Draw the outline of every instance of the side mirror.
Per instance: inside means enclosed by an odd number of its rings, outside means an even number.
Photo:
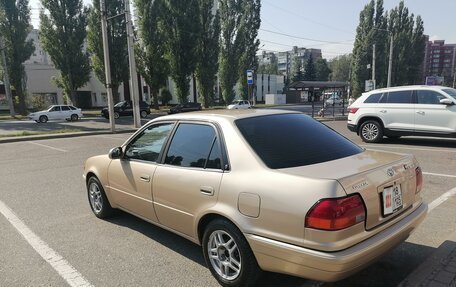
[[[445,99],[441,99],[440,102],[441,104],[448,105],[453,105],[454,103],[453,101],[447,98],[443,98]]]
[[[123,154],[122,149],[121,147],[115,147],[117,148],[112,148],[109,153],[109,155],[108,153],[110,159],[117,159],[121,158],[122,154]]]

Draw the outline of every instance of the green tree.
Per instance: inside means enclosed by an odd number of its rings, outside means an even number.
[[[312,54],[310,54],[306,62],[304,70],[304,74],[303,76],[305,81],[315,81],[316,79],[316,69],[315,64],[313,60]]]
[[[189,84],[190,77],[195,70],[197,62],[197,50],[198,38],[200,34],[200,26],[197,20],[199,13],[199,8],[197,0],[165,0],[164,22],[167,48],[167,53],[166,55],[170,65],[170,74],[176,85],[178,98],[180,103],[184,103],[188,101],[190,82]]]
[[[257,74],[266,74],[279,75],[278,68],[278,63],[275,61],[270,63],[261,65],[258,67],[258,71]]]
[[[60,70],[61,74],[56,80],[56,84],[63,89],[66,96],[70,98],[74,105],[78,105],[77,93],[77,89],[85,85],[90,80],[90,65],[88,53],[83,51],[83,46],[86,35],[86,24],[88,9],[83,6],[82,0],[42,0],[41,2],[45,10],[41,11],[40,16],[40,38],[42,46],[49,54],[56,68]]]
[[[29,0],[19,0],[15,1],[7,0],[0,0],[0,36],[3,36],[6,56],[7,61],[6,65],[8,69],[11,85],[15,88],[17,103],[17,109],[20,114],[26,115],[27,111],[26,100],[26,78],[25,69],[23,64],[32,54],[35,48],[32,40],[27,40],[27,37],[31,30]]]
[[[172,95],[170,91],[166,88],[162,88],[160,91],[160,99],[163,105],[168,105],[168,104],[172,99]]]
[[[166,52],[165,37],[162,27],[164,7],[163,0],[147,1],[149,0],[135,0],[138,17],[138,23],[141,39],[136,47],[136,54],[138,59],[137,63],[138,69],[151,89],[151,94],[155,109],[159,109],[158,97],[160,89],[165,86],[169,72],[169,67],[168,62],[165,57]]]
[[[292,82],[300,81],[304,81],[304,78],[302,61],[300,57],[294,57],[292,60],[292,64],[290,73]]]
[[[198,62],[196,68],[196,76],[201,99],[205,107],[207,108],[214,98],[214,87],[218,65],[219,44],[220,30],[220,19],[218,10],[214,16],[213,11],[214,0],[198,0],[199,9],[200,13],[198,18],[201,29],[201,33],[198,39]]]
[[[127,39],[125,17],[118,17],[108,20],[108,43],[110,56],[111,84],[113,92],[113,99],[115,103],[119,101],[119,86],[123,83],[128,83],[129,77],[128,51],[127,46]],[[99,81],[106,85],[106,81],[104,59],[101,23],[100,0],[93,0],[93,4],[88,17],[88,26],[87,39],[88,49],[91,55],[91,66]],[[107,16],[110,17],[123,13],[124,9],[124,4],[123,0],[112,0],[105,1],[106,5]]]
[[[257,37],[261,22],[260,14],[261,6],[261,0],[244,0],[242,6],[242,14],[240,31],[242,38],[242,53],[240,57],[238,76],[239,91],[241,96],[244,100],[248,100],[248,86],[246,78],[246,70],[258,71],[258,59],[256,56],[260,43]]]
[[[351,54],[347,54],[349,55],[342,55],[335,58],[329,61],[329,67],[331,71],[330,78],[331,81],[349,81],[350,68],[351,60]]]
[[[238,79],[239,73],[240,56],[242,53],[244,38],[241,30],[243,13],[243,0],[219,0],[219,7],[221,23],[221,31],[219,63],[219,74],[222,96],[225,103],[231,103],[235,97],[234,86]]]
[[[424,52],[425,44],[423,32],[424,31],[423,22],[420,16],[418,16],[415,21],[414,13],[410,14],[403,1],[401,1],[398,6],[391,10],[388,25],[388,29],[393,32],[394,38],[392,77],[391,84],[394,85],[402,85],[415,84],[421,82],[421,76],[419,72],[419,68],[424,58]]]
[[[319,81],[327,81],[329,80],[329,76],[331,72],[326,59],[317,59],[315,62],[316,80]]]

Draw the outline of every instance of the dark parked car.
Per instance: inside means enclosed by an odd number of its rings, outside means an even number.
[[[189,103],[181,104],[175,106],[171,108],[170,109],[169,114],[179,113],[181,112],[198,111],[202,109],[202,108],[200,103],[196,103],[190,102]]]
[[[121,101],[114,105],[114,118],[116,119],[120,117],[121,116],[133,116],[133,108],[132,101]],[[150,115],[150,106],[146,102],[140,101],[140,114],[141,118],[145,118],[149,113]],[[104,107],[101,112],[102,116],[108,119],[109,117],[109,111],[107,107]]]

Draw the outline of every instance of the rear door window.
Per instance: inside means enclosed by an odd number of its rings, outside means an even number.
[[[387,96],[387,103],[404,104],[411,104],[412,102],[412,91],[410,90],[406,90],[408,91],[397,91],[389,92]]]
[[[176,130],[172,139],[167,153],[165,159],[165,164],[185,167],[204,168],[221,168],[221,158],[220,145],[215,130],[212,126],[203,124],[181,123]]]
[[[274,115],[248,118],[237,120],[236,125],[247,142],[269,168],[276,169],[310,165],[334,160],[361,153],[362,149],[333,130],[315,120],[303,114],[281,114]]]
[[[62,106],[62,111],[68,111],[71,109],[67,106]]]

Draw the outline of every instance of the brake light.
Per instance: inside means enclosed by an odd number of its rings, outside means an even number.
[[[416,192],[414,193],[417,193],[421,191],[423,184],[423,178],[422,171],[420,167],[418,167],[415,169],[416,175]]]
[[[352,107],[348,107],[348,112],[354,114],[360,109],[358,108]]]
[[[321,200],[310,209],[306,216],[305,223],[305,227],[323,230],[338,230],[347,228],[365,220],[366,212],[363,202],[359,194],[343,198],[327,199]]]

